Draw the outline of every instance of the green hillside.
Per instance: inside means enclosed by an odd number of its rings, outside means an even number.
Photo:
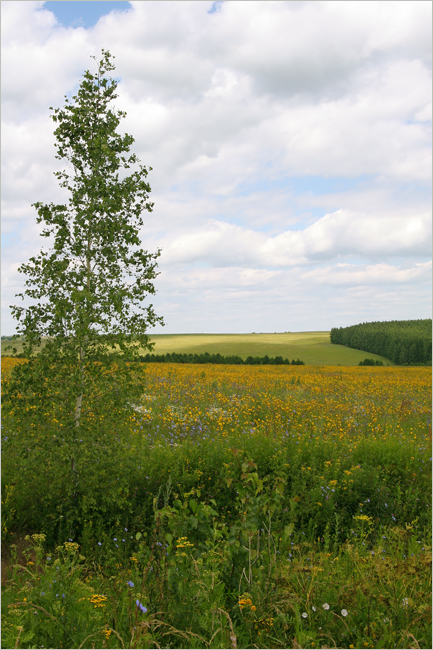
[[[383,357],[369,354],[359,350],[350,349],[341,345],[330,344],[330,335],[328,331],[316,332],[273,333],[253,334],[206,334],[154,335],[150,337],[155,344],[154,354],[163,354],[175,352],[182,353],[205,353],[226,355],[238,355],[245,359],[250,355],[254,357],[267,355],[271,357],[280,356],[291,359],[298,358],[304,361],[308,365],[336,365],[353,366],[357,365],[368,356],[375,359],[381,360],[385,363],[392,363]]]
[[[21,340],[14,341],[3,339],[1,341],[1,354],[4,355],[13,355],[13,353],[11,349],[6,349],[9,347],[13,347],[17,349],[17,353],[21,353],[23,351],[23,347],[22,342]]]
[[[262,357],[266,355],[270,357],[281,356],[290,360],[298,358],[308,365],[332,365],[355,366],[367,357],[380,360],[394,366],[390,361],[383,357],[360,350],[352,349],[342,345],[330,344],[330,334],[327,330],[318,332],[268,333],[254,334],[198,334],[152,335],[151,340],[155,343],[154,354],[163,354],[176,352],[198,354],[205,353],[226,355],[237,355],[245,359],[249,356]],[[2,354],[8,354],[4,349],[10,341],[2,340],[1,344]],[[20,341],[15,343],[18,353],[22,351],[22,345]],[[143,349],[142,354],[148,352]]]

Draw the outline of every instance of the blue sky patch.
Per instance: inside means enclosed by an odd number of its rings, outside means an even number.
[[[322,176],[291,176],[281,177],[277,179],[264,179],[257,181],[255,180],[239,184],[237,194],[243,196],[248,196],[253,191],[269,192],[278,189],[286,189],[296,195],[303,194],[324,195],[343,192],[352,191],[367,183],[372,181],[374,177],[365,175],[351,178],[349,177],[335,177],[329,178]]]
[[[223,0],[217,0],[213,2],[211,7],[208,12],[210,14],[215,13],[221,10],[223,2]]]
[[[126,11],[132,8],[130,4],[127,0],[99,1],[88,0],[64,1],[49,0],[44,3],[43,8],[47,9],[53,13],[58,21],[65,27],[83,27],[86,29],[94,27],[100,18],[114,10],[119,11]]]

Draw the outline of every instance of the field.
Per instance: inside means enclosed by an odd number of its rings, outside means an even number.
[[[68,415],[64,406],[45,414],[44,426],[31,413],[20,418],[6,404],[3,422],[2,537],[15,543],[7,560],[9,572],[2,588],[2,647],[213,648],[429,648],[431,643],[431,368],[322,366],[318,364],[298,367],[200,366],[153,364],[131,368],[142,387],[142,400],[123,413],[89,414],[96,461],[89,462],[84,454],[79,496],[70,509],[65,429]],[[312,333],[298,345],[326,350],[325,334]],[[16,360],[2,359],[5,377]],[[170,337],[160,337],[156,345],[170,345]],[[274,353],[293,357],[281,347]],[[258,348],[241,354],[263,354]]]
[[[245,359],[249,356],[267,356],[274,357],[279,355],[285,358],[299,358],[309,365],[331,365],[354,366],[367,357],[378,359],[393,366],[392,362],[377,355],[370,355],[365,352],[330,343],[329,332],[298,332],[294,333],[229,334],[222,334],[160,335],[150,337],[155,344],[154,353],[161,354],[170,352],[201,353],[208,352],[212,354],[231,355],[236,354]]]
[[[152,335],[151,340],[155,343],[154,354],[163,354],[175,352],[182,353],[205,353],[226,355],[238,355],[244,359],[250,356],[281,356],[288,359],[299,358],[309,365],[329,365],[356,366],[367,357],[383,361],[385,364],[394,365],[392,362],[380,356],[330,343],[329,332],[299,332],[295,333],[225,334],[212,334]],[[6,345],[10,342],[2,341],[2,353],[7,355]],[[19,340],[16,344],[18,354],[22,351],[22,344]],[[142,350],[143,355],[148,351]]]

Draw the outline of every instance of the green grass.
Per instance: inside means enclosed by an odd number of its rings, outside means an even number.
[[[341,345],[330,344],[330,333],[326,331],[309,332],[244,334],[190,334],[168,335],[152,335],[151,339],[155,344],[154,353],[163,354],[175,352],[182,353],[205,353],[227,355],[238,355],[245,359],[249,356],[282,356],[290,359],[299,358],[309,365],[331,365],[356,366],[367,357],[380,360],[390,365],[395,365],[383,357],[362,351],[351,349]]]
[[[1,340],[1,352],[2,356],[4,355],[8,356],[13,354],[12,349],[13,346],[17,349],[17,353],[21,353],[23,350],[23,344],[21,340],[15,341],[5,340]]]
[[[237,355],[245,359],[249,356],[262,357],[266,355],[270,357],[281,356],[290,360],[298,358],[308,365],[322,366],[329,365],[356,366],[367,357],[380,360],[389,365],[395,365],[391,361],[378,355],[330,343],[330,333],[326,331],[314,332],[229,334],[189,334],[151,335],[151,340],[155,343],[154,354],[179,353],[205,353],[226,355]],[[11,342],[3,340],[1,344],[2,354],[7,354],[6,347]],[[23,349],[22,342],[18,341],[14,344],[19,354]],[[148,351],[142,350],[143,355]]]

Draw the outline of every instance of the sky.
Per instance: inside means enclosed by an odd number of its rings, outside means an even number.
[[[432,4],[427,1],[174,1],[148,1],[1,2],[2,56],[2,336],[16,332],[9,306],[18,302],[14,295],[23,290],[25,278],[17,269],[45,245],[32,203],[66,201],[52,172],[65,166],[56,160],[50,106],[60,107],[77,89],[85,70],[95,71],[94,55],[99,59],[102,47],[115,56],[115,76],[119,81],[116,107],[127,112],[118,129],[136,138],[132,149],[151,170],[148,177],[154,209],[140,233],[144,250],[162,249],[152,302],[166,323],[153,333],[208,333],[321,331],[362,322],[431,317],[431,104]]]

